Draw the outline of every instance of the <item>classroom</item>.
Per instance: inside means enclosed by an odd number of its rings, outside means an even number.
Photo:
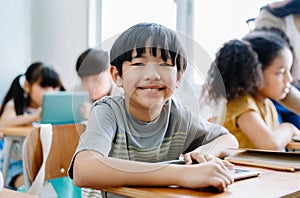
[[[291,197],[300,195],[300,91],[300,42],[300,26],[299,0],[223,0],[151,0],[46,0],[42,1],[28,0],[21,1],[7,0],[2,2],[1,10],[0,63],[2,69],[0,81],[0,197],[203,197],[247,197],[255,191],[258,197]],[[264,11],[269,12],[281,23],[273,20],[271,25],[259,17]],[[276,10],[276,6],[284,6],[286,2],[292,2],[289,13],[279,16],[284,8]],[[15,95],[14,82],[22,89],[21,94]],[[234,169],[242,169],[237,176],[233,176]],[[149,36],[143,41],[139,31]],[[195,177],[196,171],[203,175],[203,179]],[[173,75],[168,77],[162,76],[167,72]],[[275,47],[264,47],[262,42],[270,42],[264,45]],[[260,48],[269,52],[263,54]],[[175,164],[179,161],[186,166]],[[180,174],[186,179],[178,179]],[[50,103],[51,97],[56,99]]]

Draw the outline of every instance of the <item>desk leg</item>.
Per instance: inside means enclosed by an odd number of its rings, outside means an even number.
[[[13,140],[12,138],[6,138],[5,141],[6,146],[4,147],[7,149],[5,153],[3,164],[3,176],[4,184],[7,185],[6,182],[7,177],[8,173],[8,170],[10,162],[11,152],[12,152]]]

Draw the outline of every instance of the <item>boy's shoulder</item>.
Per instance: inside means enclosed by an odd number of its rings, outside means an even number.
[[[110,106],[111,108],[117,106],[123,106],[124,104],[124,96],[120,95],[118,96],[105,96],[98,100],[93,103],[92,108],[93,108],[97,106]]]
[[[96,106],[104,104],[112,105],[114,104],[120,106],[118,105],[123,105],[124,103],[124,97],[123,95],[119,95],[117,96],[105,96],[98,100],[93,103],[93,107]]]

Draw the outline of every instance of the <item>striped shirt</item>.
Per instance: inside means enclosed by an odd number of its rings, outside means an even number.
[[[124,96],[107,96],[94,103],[91,111],[86,130],[81,136],[74,158],[78,152],[85,150],[93,150],[99,152],[104,156],[137,161],[150,162],[156,162],[168,160],[178,159],[179,155],[193,150],[198,147],[209,142],[222,135],[228,133],[227,129],[219,125],[211,123],[192,113],[178,102],[172,98],[167,101],[164,106],[159,117],[150,122],[144,122],[137,119],[129,113],[125,106]],[[72,163],[70,169],[70,175],[72,179]]]

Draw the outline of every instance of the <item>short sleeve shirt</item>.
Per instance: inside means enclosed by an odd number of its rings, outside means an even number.
[[[241,130],[238,125],[237,122],[238,117],[245,113],[249,111],[253,111],[258,113],[264,121],[268,128],[273,129],[279,125],[277,113],[275,107],[271,101],[272,100],[266,99],[265,100],[263,104],[262,104],[254,99],[252,96],[248,95],[241,97],[234,99],[228,102],[227,106],[226,115],[224,123],[225,128],[226,128],[237,138],[239,142],[239,146],[242,148],[255,148],[254,146],[246,136]]]
[[[91,111],[86,130],[81,136],[74,158],[78,152],[85,150],[93,150],[98,152],[105,156],[113,157],[121,159],[148,162],[155,162],[176,159],[183,153],[188,152],[202,145],[210,142],[221,135],[228,133],[228,130],[220,125],[210,123],[193,114],[185,108],[179,103],[173,99],[169,99],[165,104],[162,109],[159,117],[150,122],[144,122],[137,119],[129,113],[125,105],[124,96],[107,96],[94,103]],[[72,178],[72,163],[69,172]]]

